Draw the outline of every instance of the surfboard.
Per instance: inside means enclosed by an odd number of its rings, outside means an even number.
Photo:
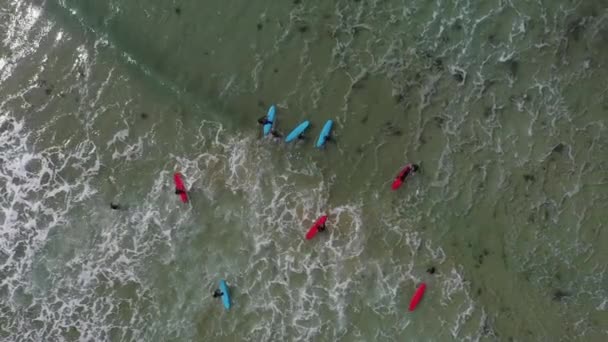
[[[396,190],[405,182],[401,180],[401,179],[405,173],[409,172],[410,174],[413,170],[412,171],[412,166],[411,164],[407,164],[399,173],[395,178],[391,186],[392,190]]]
[[[311,227],[308,231],[306,235],[306,239],[309,240],[313,238],[319,231],[318,228],[327,222],[327,215],[324,215],[319,218],[316,221]]]
[[[272,121],[272,123],[268,123],[263,126],[263,132],[264,136],[268,135],[270,132],[274,124],[276,113],[276,109],[274,105],[271,105],[268,111],[267,116],[267,120]]]
[[[228,287],[224,279],[220,279],[219,285],[220,291],[224,294],[221,296],[225,309],[229,310],[231,307],[231,300]]]
[[[324,146],[330,134],[333,125],[333,121],[332,120],[328,120],[325,124],[321,132],[317,141],[316,146],[318,148],[320,148]]]
[[[415,292],[410,302],[409,309],[410,312],[415,310],[417,306],[422,299],[426,289],[426,284],[422,282]]]
[[[184,184],[182,179],[182,175],[178,172],[177,172],[175,173],[174,174],[174,181],[176,189],[184,191],[184,192],[180,194],[180,198],[183,203],[189,202],[188,201],[188,199],[187,190]]]
[[[306,120],[298,125],[298,126],[289,133],[285,140],[286,142],[290,142],[295,139],[301,134],[308,128],[310,124],[308,120]]]

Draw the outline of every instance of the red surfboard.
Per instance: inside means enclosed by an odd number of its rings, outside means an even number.
[[[313,238],[318,232],[319,231],[318,228],[323,225],[324,225],[327,219],[327,215],[324,215],[317,219],[317,220],[313,225],[308,231],[306,235],[306,239],[309,240]]]
[[[403,179],[405,174],[407,176],[412,170],[412,166],[411,164],[407,164],[399,173],[394,180],[392,184],[392,190],[396,190],[405,182],[401,180]]]
[[[182,175],[178,172],[177,171],[174,175],[174,181],[176,189],[176,190],[180,190],[184,192],[180,193],[180,197],[181,201],[185,203],[189,201],[188,200],[187,190],[182,180]]]
[[[426,285],[425,283],[421,283],[414,294],[410,302],[409,309],[410,312],[415,310],[415,309],[419,303],[422,299],[426,289]]]

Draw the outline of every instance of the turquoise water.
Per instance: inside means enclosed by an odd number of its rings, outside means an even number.
[[[608,205],[606,148],[608,8],[603,1],[276,1],[263,3],[236,1],[6,1],[0,4],[0,289],[0,339],[10,341],[605,341],[608,334],[607,234],[602,230]],[[303,120],[312,121],[306,140],[291,144],[263,137],[257,121],[273,103],[277,105],[277,129],[285,134]],[[421,170],[397,192],[389,191],[392,180],[406,162],[419,162]],[[324,122],[333,119],[335,142],[320,151],[313,146]],[[211,294],[223,277],[231,288],[233,306],[229,312]],[[185,206],[173,192],[172,174],[183,173],[192,201]],[[310,241],[303,239],[308,228],[323,212],[329,215],[327,230]],[[426,295],[415,313],[407,312],[410,298],[421,281],[427,284]],[[109,202],[120,203],[122,210],[110,210]]]

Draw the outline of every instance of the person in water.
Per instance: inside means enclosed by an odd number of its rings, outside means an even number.
[[[179,189],[176,188],[175,193],[175,194],[179,195],[184,194],[186,194],[186,191]]]
[[[213,294],[213,298],[217,298],[223,296],[223,292],[219,289],[216,289]]]
[[[262,117],[258,119],[258,123],[261,125],[272,124],[272,121],[268,120],[267,116],[263,116],[265,117]]]
[[[326,230],[326,224],[324,223],[318,227],[317,230],[320,232],[322,232]]]
[[[410,164],[412,165],[406,168],[406,169],[401,176],[400,179],[402,182],[405,181],[406,177],[413,172],[417,172],[419,168],[420,167],[416,164]]]
[[[118,210],[120,209],[120,205],[116,204],[115,205],[112,201],[110,204],[110,208],[113,210]]]

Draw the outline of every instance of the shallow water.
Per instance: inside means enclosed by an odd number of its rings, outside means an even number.
[[[239,1],[41,1],[8,0],[0,4],[0,215],[0,339],[14,341],[66,340],[71,341],[403,341],[604,341],[608,335],[608,281],[605,264],[608,238],[602,229],[608,202],[606,119],[608,107],[605,58],[608,39],[608,10],[604,1],[306,1],[250,3]],[[262,137],[256,121],[272,103],[277,105],[277,128],[285,134],[305,118],[313,123],[306,140],[291,145]],[[406,162],[419,162],[422,170],[395,193],[389,190],[393,178]],[[233,308],[228,312],[210,295],[221,277],[231,285]],[[325,120],[335,120],[334,141],[321,151],[312,146]],[[183,172],[192,200],[184,206],[173,193],[172,173]],[[328,230],[309,242],[302,237],[320,214],[329,213]],[[428,283],[425,297],[414,314],[407,312],[410,297],[420,282]],[[109,202],[121,203],[123,210],[111,211]]]

